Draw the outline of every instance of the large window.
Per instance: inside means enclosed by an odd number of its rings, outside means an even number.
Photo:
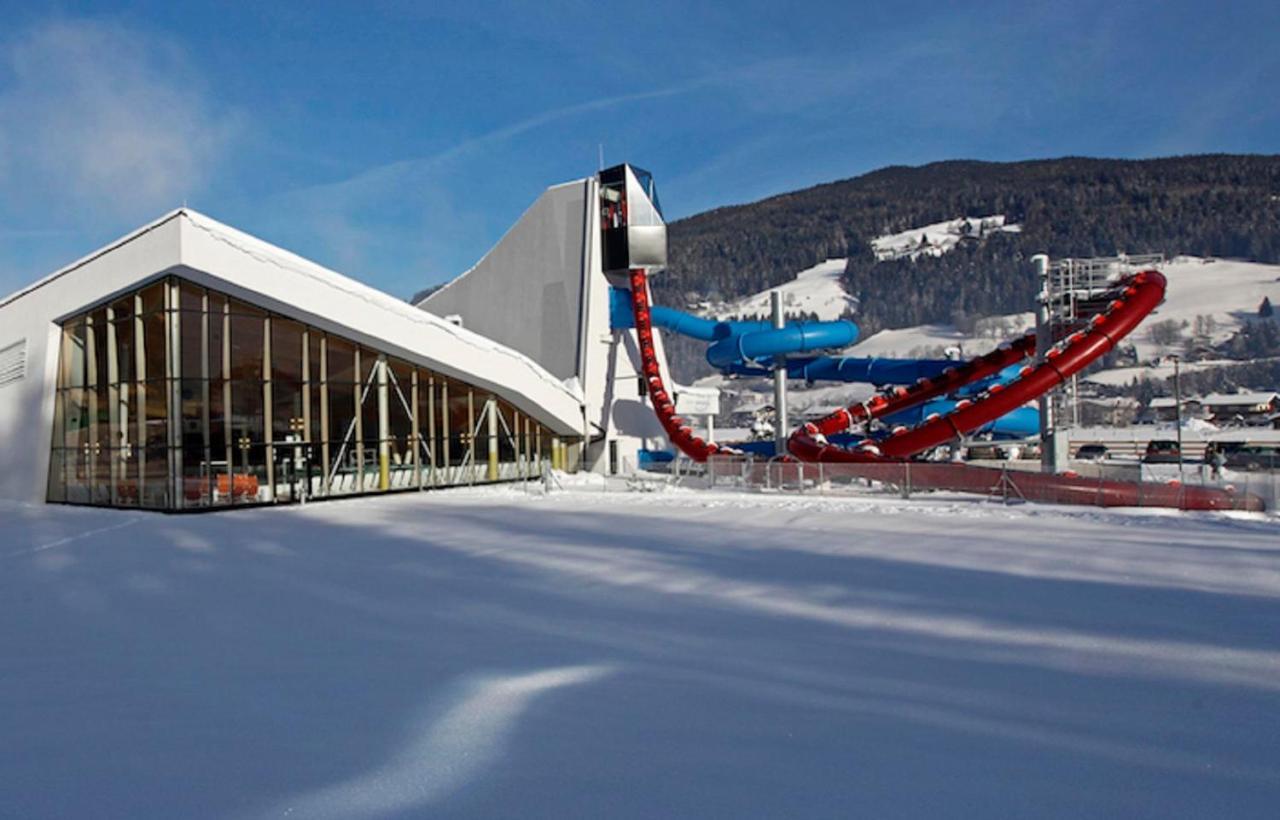
[[[162,509],[196,509],[511,479],[535,475],[552,456],[549,431],[501,399],[456,380],[172,276],[63,322],[48,491],[49,501]]]

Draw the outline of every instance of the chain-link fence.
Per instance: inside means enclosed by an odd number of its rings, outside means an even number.
[[[1136,465],[1124,474],[1106,469],[1094,469],[1091,476],[1078,473],[1048,474],[1004,466],[982,467],[961,463],[912,461],[850,464],[806,463],[778,459],[766,460],[749,457],[727,456],[708,459],[701,482],[702,486],[819,494],[865,493],[869,491],[891,492],[908,498],[917,493],[948,491],[980,494],[1004,502],[1029,501],[1100,506],[1137,506],[1189,509],[1276,510],[1280,488],[1280,476],[1273,473],[1225,474],[1217,476],[1198,470],[1185,470],[1181,479],[1151,472],[1148,465]]]

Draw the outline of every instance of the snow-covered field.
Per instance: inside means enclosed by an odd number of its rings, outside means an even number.
[[[790,314],[816,314],[819,320],[828,321],[838,319],[853,307],[855,301],[846,294],[841,281],[847,262],[843,257],[827,260],[797,273],[794,279],[775,288],[728,303],[707,307],[700,311],[703,315],[712,315],[722,318],[738,318],[756,316],[768,317],[771,312],[771,291],[781,291],[784,311]]]
[[[1007,224],[1005,215],[991,215],[983,217],[962,217],[913,228],[901,232],[883,235],[871,241],[872,250],[878,261],[906,258],[915,259],[922,255],[940,256],[954,249],[966,238],[976,240],[995,232],[1019,233],[1022,229],[1021,225]]]
[[[519,488],[489,488],[194,516],[13,505],[0,507],[0,737],[0,815],[25,818],[705,817],[1273,817],[1280,798],[1280,524],[1262,517],[997,506],[983,501],[795,498],[696,492],[525,495]]]

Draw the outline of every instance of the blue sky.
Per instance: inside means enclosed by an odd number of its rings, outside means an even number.
[[[195,2],[31,3],[0,0],[0,288],[5,294],[182,203],[400,296],[448,278],[482,255],[546,185],[593,173],[602,144],[607,164],[628,160],[655,172],[669,218],[897,165],[956,158],[1007,160],[1068,155],[1135,157],[1208,152],[1280,153],[1280,5],[1273,2],[767,3],[465,3],[201,3]]]

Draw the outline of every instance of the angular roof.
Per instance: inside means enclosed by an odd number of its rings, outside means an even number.
[[[76,305],[67,304],[66,316],[128,287],[166,273],[174,273],[397,356],[492,392],[565,435],[581,431],[581,391],[566,385],[527,356],[376,289],[185,207],[171,212],[46,277],[0,300],[0,309],[54,285],[63,304],[73,292]]]

